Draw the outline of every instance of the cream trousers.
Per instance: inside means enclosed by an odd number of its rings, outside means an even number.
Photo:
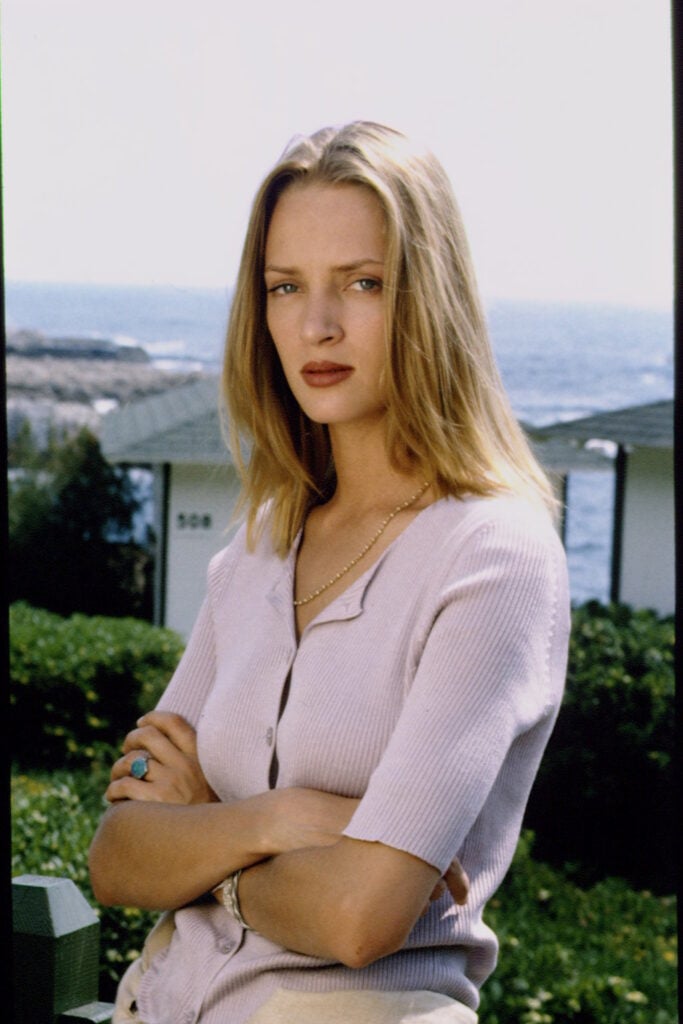
[[[477,1015],[471,1009],[445,996],[430,991],[340,991],[313,993],[279,989],[249,1019],[247,1024],[477,1024]],[[113,1018],[113,1024],[133,1023],[144,1024],[135,1011],[124,1011],[119,1006]]]
[[[477,1024],[477,1015],[471,1009],[445,996],[430,991],[343,991],[312,993],[278,989],[262,1007],[248,1019],[248,1024]]]

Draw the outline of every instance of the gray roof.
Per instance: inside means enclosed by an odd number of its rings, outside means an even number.
[[[625,446],[660,448],[673,448],[673,400],[665,400],[649,404],[630,407],[596,414],[583,418],[534,429],[533,434],[541,440],[576,442],[583,443],[590,440],[606,440]]]
[[[181,386],[173,387],[160,394],[128,404],[102,417],[101,444],[103,454],[112,462],[136,464],[176,463],[227,464],[230,460],[220,427],[217,377],[212,376]]]
[[[112,462],[136,464],[191,463],[209,465],[230,463],[230,458],[220,429],[218,378],[212,376],[181,386],[174,387],[161,394],[130,403],[105,416],[102,421],[101,444],[104,455]],[[585,448],[584,443],[591,440],[610,441],[620,444],[664,448],[673,447],[673,400],[592,415],[581,419],[539,427],[523,426],[540,461],[547,470],[562,474],[581,469],[606,469],[612,461],[603,447]]]
[[[577,471],[607,470],[612,468],[612,453],[601,446],[593,448],[585,448],[570,440],[562,437],[556,438],[539,439],[537,435],[538,428],[523,425],[528,439],[536,457],[546,471],[561,475]]]

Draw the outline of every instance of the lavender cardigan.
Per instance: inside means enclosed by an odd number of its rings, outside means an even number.
[[[172,944],[154,958],[138,993],[138,1009],[145,1024],[241,1024],[279,987],[310,991],[345,989],[425,989],[443,993],[476,1010],[480,986],[495,966],[498,942],[481,917],[485,904],[500,883],[512,858],[531,784],[558,711],[564,683],[569,625],[569,604],[564,551],[546,515],[514,497],[443,499],[424,509],[368,570],[309,624],[297,645],[292,604],[296,543],[285,561],[277,557],[265,539],[253,554],[246,551],[244,530],[210,562],[207,597],[181,662],[160,704],[183,715],[197,728],[200,759],[209,782],[223,801],[237,800],[266,790],[273,779],[273,757],[277,752],[277,785],[311,787],[362,799],[345,835],[386,844],[411,853],[443,871],[457,854],[469,876],[472,886],[466,908],[457,907],[447,893],[417,922],[403,950],[358,970],[289,951],[239,926],[216,901],[178,911]],[[281,716],[281,698],[289,677],[289,694]]]

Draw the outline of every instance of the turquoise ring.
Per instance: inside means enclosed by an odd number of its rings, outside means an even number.
[[[133,778],[141,780],[147,775],[148,770],[149,754],[143,754],[134,759],[130,766],[130,774]]]

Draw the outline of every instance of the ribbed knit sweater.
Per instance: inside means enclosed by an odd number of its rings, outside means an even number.
[[[457,907],[447,892],[415,926],[402,950],[359,970],[289,951],[256,933],[245,932],[216,901],[176,911],[173,943],[153,960],[138,993],[138,1007],[145,1024],[242,1024],[279,986],[309,991],[344,989],[426,989],[446,994],[476,1010],[480,987],[496,965],[497,941],[481,915],[511,862],[529,792],[562,698],[569,628],[569,602],[564,551],[546,514],[516,497],[443,499],[425,508],[369,568],[307,626],[297,643],[292,602],[297,541],[286,559],[276,556],[267,537],[249,554],[243,528],[209,566],[207,596],[183,657],[159,706],[180,713],[197,728],[199,756],[208,781],[222,801],[238,800],[265,791],[273,781],[273,756],[277,753],[277,785],[310,787],[362,799],[344,834],[410,852],[443,872],[457,855],[472,883],[466,907]],[[288,696],[282,712],[283,691],[289,678]]]

